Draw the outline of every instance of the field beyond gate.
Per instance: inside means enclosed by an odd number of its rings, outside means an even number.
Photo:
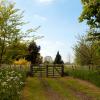
[[[40,64],[42,65],[37,65],[33,66],[33,74],[34,76],[43,77],[63,77],[64,75],[64,65],[59,64],[58,66],[58,64],[54,64],[44,65]]]

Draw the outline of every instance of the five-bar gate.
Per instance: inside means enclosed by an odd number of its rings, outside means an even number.
[[[45,65],[41,64],[39,65],[37,65],[33,66],[33,76],[46,77],[63,77],[64,75],[64,65],[60,64],[59,65],[57,64],[49,64]]]

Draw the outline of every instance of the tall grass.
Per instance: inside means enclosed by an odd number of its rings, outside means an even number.
[[[70,76],[72,76],[76,78],[83,79],[81,80],[86,80],[94,84],[99,87],[100,87],[100,71],[98,70],[93,70],[79,69],[74,69],[74,70],[70,68],[71,69],[67,69],[65,70],[65,74],[66,74]]]

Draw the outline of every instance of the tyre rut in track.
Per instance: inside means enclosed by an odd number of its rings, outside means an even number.
[[[62,87],[66,89],[67,89],[79,99],[77,100],[96,100],[96,99],[88,96],[84,93],[76,90],[75,88],[70,85],[66,84],[63,80],[57,79],[56,80],[59,84],[63,84]]]
[[[47,79],[40,79],[42,85],[44,90],[45,90],[45,94],[47,98],[47,100],[65,100],[60,94],[53,90],[53,89],[46,80]],[[67,100],[67,99],[66,98],[66,100]]]

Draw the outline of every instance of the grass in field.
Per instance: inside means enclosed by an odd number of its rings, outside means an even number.
[[[65,70],[65,74],[69,75],[70,76],[74,76],[72,77],[78,78],[84,80],[86,80],[94,84],[99,87],[100,87],[100,71],[96,70],[91,70],[81,69],[77,69],[73,70],[70,68],[66,68]]]
[[[27,79],[25,87],[23,91],[22,92],[22,100],[100,100],[100,88],[97,87],[88,82],[77,79],[75,79],[71,77],[65,77],[63,78],[40,78],[42,79],[38,78],[29,78]]]

